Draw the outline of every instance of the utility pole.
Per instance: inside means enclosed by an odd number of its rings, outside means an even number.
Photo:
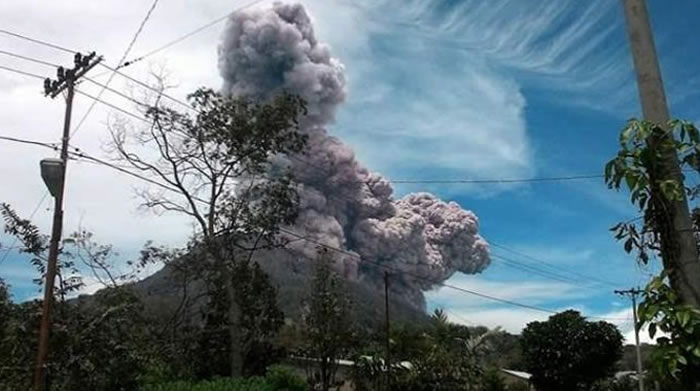
[[[637,316],[637,310],[636,299],[637,295],[641,294],[643,292],[639,289],[633,289],[635,288],[627,290],[615,290],[614,292],[619,295],[628,296],[631,298],[632,302],[633,316],[634,324],[635,340],[636,348],[637,370],[638,379],[639,385],[639,391],[644,391],[644,387],[643,372],[641,356],[639,337],[639,324]]]
[[[391,360],[390,337],[390,324],[389,301],[389,274],[386,270],[384,274],[385,296],[385,322],[386,344],[386,377],[387,391],[390,391],[392,382],[391,377]]]
[[[43,302],[36,364],[34,376],[34,391],[43,391],[45,383],[46,364],[49,351],[49,337],[51,326],[51,311],[55,279],[57,271],[57,261],[62,230],[63,214],[63,203],[66,168],[68,160],[68,145],[70,134],[70,126],[75,82],[101,61],[101,57],[95,58],[95,52],[85,56],[79,53],[75,54],[74,62],[75,66],[69,70],[59,66],[57,73],[57,80],[52,80],[48,78],[44,80],[44,89],[45,95],[54,98],[65,90],[67,93],[60,161],[57,168],[58,172],[58,182],[56,186],[52,187],[46,177],[44,178],[55,200],[51,237],[50,242]],[[46,173],[42,172],[42,177]]]
[[[652,184],[652,197],[663,201],[668,215],[658,221],[655,231],[660,234],[662,258],[664,269],[668,272],[671,285],[684,303],[700,309],[700,264],[685,192],[681,192],[683,199],[665,202],[664,196],[657,185]],[[663,129],[667,129],[670,117],[645,0],[622,0],[626,18],[629,41],[636,71],[639,94],[644,118]],[[683,186],[683,179],[677,154],[673,151],[662,158],[660,171],[657,180],[672,179]],[[664,132],[663,136],[653,135],[646,141],[652,146],[674,136]]]

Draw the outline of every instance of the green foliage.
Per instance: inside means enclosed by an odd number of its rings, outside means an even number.
[[[277,306],[276,297],[276,290],[257,263],[240,262],[236,264],[234,276],[235,304],[237,309],[239,330],[242,334],[240,347],[243,358],[243,374],[247,376],[262,375],[268,366],[278,361],[284,353],[273,345],[274,339],[283,323],[284,316]],[[202,330],[192,330],[196,341],[194,371],[196,377],[205,379],[229,374],[231,366],[231,349],[229,329],[229,319],[230,299],[226,292],[226,283],[216,281],[210,289],[210,299],[204,309],[205,322]]]
[[[506,388],[507,391],[532,391],[531,387],[527,384],[523,382],[517,382],[509,385]]]
[[[678,243],[673,234],[661,229],[668,218],[668,211],[672,202],[685,200],[686,195],[693,199],[700,194],[700,187],[690,188],[674,179],[673,173],[663,164],[665,156],[677,155],[682,169],[700,170],[700,132],[691,122],[675,120],[666,125],[667,131],[655,124],[646,121],[630,120],[620,135],[620,152],[605,166],[605,179],[610,188],[621,189],[623,180],[630,194],[630,200],[643,214],[642,226],[629,222],[621,223],[612,228],[616,239],[624,242],[624,250],[629,253],[636,252],[639,262],[647,264],[653,256],[660,256],[664,262],[664,272],[650,281],[644,291],[643,300],[639,307],[641,328],[644,324],[648,325],[652,338],[658,332],[664,333],[652,358],[656,375],[662,378],[680,380],[688,389],[699,386],[700,362],[700,310],[685,305],[679,296],[679,287],[683,284],[682,269],[672,262],[671,255],[677,253]],[[698,231],[698,213],[694,213],[694,230]],[[696,234],[696,248],[700,249],[700,242]]]
[[[638,390],[638,382],[630,377],[623,377],[619,379],[613,379],[613,378],[602,380],[596,383],[592,386],[591,391],[634,391]],[[665,389],[663,391],[671,391]]]
[[[273,387],[266,383],[264,379],[256,377],[241,379],[225,379],[223,378],[198,382],[182,381],[153,385],[149,385],[141,388],[141,391],[276,391]]]
[[[483,379],[485,359],[492,350],[491,338],[500,334],[499,330],[476,329],[472,330],[464,326],[449,322],[444,311],[437,309],[433,315],[429,326],[423,329],[408,328],[400,328],[392,334],[391,345],[394,362],[391,368],[392,390],[428,391],[453,390],[477,390]],[[386,375],[384,361],[378,358],[384,355],[383,350],[377,350],[374,356],[356,357],[356,365],[353,372],[353,379],[359,390],[386,390]]]
[[[481,382],[482,383],[480,391],[507,391],[508,389],[503,378],[500,373],[498,369],[492,368],[485,372]]]
[[[264,377],[234,378],[236,379],[224,378],[218,378],[201,382],[183,381],[169,382],[157,384],[151,384],[140,388],[141,391],[308,391],[308,386],[304,380],[294,374],[290,369],[279,366],[274,366],[268,369],[268,374]]]
[[[309,369],[309,378],[315,381],[322,391],[327,391],[335,382],[335,377],[337,369],[337,360],[348,357],[353,341],[353,326],[350,314],[351,303],[346,293],[342,278],[332,271],[333,260],[326,249],[319,249],[307,303],[308,309],[303,318],[303,336],[305,344],[301,354],[316,361]]]
[[[663,377],[669,375],[690,386],[700,371],[700,310],[680,303],[678,296],[668,284],[664,272],[662,275],[654,278],[647,286],[643,294],[643,300],[639,307],[639,316],[641,324],[648,324],[650,337],[654,338],[659,333],[664,334],[657,339],[657,347],[653,353],[653,366],[657,376]]]
[[[284,366],[275,365],[268,368],[265,378],[268,384],[276,390],[297,391],[306,391],[308,387],[307,383],[301,378],[293,373],[292,369]]]
[[[94,303],[88,306],[82,303],[62,302],[55,303],[47,376],[52,390],[62,391],[89,389],[115,390],[136,388],[146,362],[148,339],[144,332],[147,328],[141,320],[139,303],[131,294],[119,288],[99,292]],[[31,375],[35,358],[39,321],[41,313],[40,301],[32,301],[19,304],[11,304],[9,316],[4,323],[3,337],[0,341],[0,365],[6,373],[0,376],[0,389],[16,390],[31,389]]]
[[[530,322],[522,332],[522,344],[526,370],[532,374],[532,382],[539,391],[574,390],[586,391],[595,382],[613,374],[616,363],[622,355],[622,335],[614,325],[604,322],[587,322],[578,312],[570,310],[551,316],[546,322]]]

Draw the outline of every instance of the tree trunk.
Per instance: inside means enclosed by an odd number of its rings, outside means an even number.
[[[233,277],[231,273],[227,271],[226,276],[226,289],[228,294],[229,306],[229,313],[228,311],[229,323],[230,353],[231,377],[238,377],[242,376],[243,368],[243,355],[241,349],[240,309],[236,300],[236,296],[235,289],[233,285]]]
[[[321,375],[322,387],[322,391],[328,391],[330,387],[329,380],[329,364],[328,359],[329,358],[325,357],[321,359]]]

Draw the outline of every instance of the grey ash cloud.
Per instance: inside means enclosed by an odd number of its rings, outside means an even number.
[[[270,8],[237,13],[229,19],[219,47],[219,70],[223,80],[223,91],[233,95],[244,95],[265,99],[283,90],[298,94],[307,101],[309,113],[301,122],[302,129],[309,137],[308,152],[302,156],[286,159],[283,163],[292,167],[299,186],[302,208],[294,229],[316,241],[342,248],[368,261],[384,263],[405,273],[397,273],[400,284],[418,305],[424,305],[421,292],[450,277],[456,272],[479,273],[490,264],[487,242],[478,234],[478,217],[453,202],[446,202],[429,193],[410,194],[395,200],[391,183],[379,174],[370,171],[356,160],[354,151],[329,133],[327,128],[333,124],[336,112],[346,98],[346,79],[343,65],[331,55],[330,48],[316,38],[311,20],[302,5],[276,3]],[[335,267],[350,279],[376,281],[384,270],[368,266],[352,256],[340,256]],[[294,249],[311,257],[315,252],[315,244],[298,240],[292,244]]]

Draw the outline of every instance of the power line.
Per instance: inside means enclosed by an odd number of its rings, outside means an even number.
[[[547,177],[521,178],[503,178],[481,179],[404,179],[392,180],[386,179],[393,184],[496,184],[519,183],[531,183],[554,182],[602,178],[602,174],[585,174],[578,175]],[[178,99],[164,93],[142,81],[121,72],[117,69],[101,63],[101,65],[112,71],[116,74],[126,78],[149,90],[156,92],[188,109],[200,113],[188,104]],[[145,104],[119,91],[86,77],[87,80],[135,103],[141,107]],[[295,155],[289,155],[290,158],[330,175],[330,171]],[[342,184],[360,184],[371,185],[372,181],[347,181]],[[118,108],[110,104],[97,100],[121,112],[125,112],[124,109]],[[348,197],[343,199],[353,202],[357,201]],[[137,117],[141,121],[151,122],[141,117]],[[126,114],[135,118],[136,116],[131,113]]]
[[[319,241],[302,236],[292,231],[280,227],[280,231],[288,235],[299,238],[327,249],[336,252],[358,259],[361,262],[368,263],[384,269],[391,270],[421,280],[431,283],[438,286],[455,290],[472,295],[498,302],[545,313],[556,314],[556,311],[544,308],[501,298],[478,292],[442,282],[437,282],[425,277],[401,270],[383,263],[363,259],[357,254],[325,244]],[[621,321],[621,319],[592,316],[586,316],[592,318]],[[301,254],[304,257],[309,258],[308,256]]]
[[[26,144],[31,145],[35,145],[44,147],[49,148],[55,150],[57,149],[57,144],[53,143],[39,142],[39,141],[24,139],[16,138],[8,136],[0,136],[0,140],[10,141],[13,142]]]
[[[549,309],[513,301],[470,290],[460,287],[442,282],[438,282],[423,276],[401,270],[386,264],[365,259],[354,253],[328,245],[284,228],[280,228],[280,232],[284,233],[295,238],[309,242],[330,250],[346,255],[359,260],[361,262],[371,264],[384,269],[392,271],[431,283],[431,284],[455,290],[472,295],[498,302],[545,313],[556,314],[557,312]],[[91,160],[97,163],[146,181],[167,190],[177,192],[177,190],[169,186],[122,168],[113,165],[100,159],[95,158],[83,152],[78,153],[72,153],[72,155],[82,158]],[[619,319],[607,318],[592,316],[587,317],[610,320],[621,320]],[[193,197],[194,200],[206,203],[206,201],[197,197]],[[298,254],[309,259],[309,257],[303,254]]]
[[[76,88],[75,91],[76,92],[87,97],[91,99],[95,102],[98,102],[102,104],[120,112],[124,114],[145,122],[150,123],[147,119],[132,113],[113,104],[104,101],[94,96],[84,92]]]
[[[140,24],[137,30],[118,63],[121,64],[125,60],[143,29],[146,23],[149,19],[159,0],[154,0],[146,15]],[[88,109],[82,117],[70,135],[71,138],[78,132],[91,112],[94,108],[98,100],[103,94],[105,90],[116,74],[112,73],[98,94],[96,99],[92,102]]]
[[[67,48],[51,43],[41,40],[33,38],[6,30],[0,28],[0,33],[8,35],[25,40],[38,44],[53,48],[61,51],[73,54],[77,52]]]
[[[92,156],[82,151],[78,148],[74,147],[78,152],[70,152],[71,157],[78,159],[84,159],[86,162],[105,166],[133,177],[139,179],[157,186],[170,191],[177,192],[178,190],[159,182],[142,175],[133,172],[120,166]],[[204,200],[199,199],[195,198],[197,201],[204,202]]]
[[[586,175],[576,175],[566,176],[544,177],[522,178],[490,179],[448,179],[426,180],[391,180],[392,183],[399,184],[498,184],[521,183],[552,182],[578,180],[603,178],[603,175],[599,174],[590,174]]]
[[[0,65],[0,69],[1,69],[19,74],[44,80],[47,77],[36,74],[20,70]]]
[[[519,178],[464,179],[402,179],[392,180],[385,178],[389,182],[393,184],[501,184],[524,183],[533,183],[556,182],[591,179],[603,178],[602,174],[585,174],[583,175],[575,175],[547,177]],[[289,155],[290,158],[315,169],[323,172],[327,175],[332,175],[331,171],[308,161],[296,155]],[[359,184],[372,185],[373,181],[345,181],[341,184]]]
[[[573,274],[585,279],[589,279],[598,283],[603,284],[614,287],[617,287],[618,285],[608,281],[600,279],[596,277],[578,272],[574,270],[567,269],[539,259],[519,251],[513,249],[503,245],[497,243],[492,240],[488,240],[489,244],[513,254],[518,255],[548,267],[567,273]]]
[[[189,38],[194,35],[225,20],[236,13],[242,10],[255,5],[263,1],[264,0],[254,0],[245,5],[238,8],[231,12],[204,25],[169,42],[138,57],[126,62],[118,64],[117,69],[123,68],[131,65],[153,55]]]
[[[119,71],[118,68],[114,68],[109,66],[105,64],[100,64],[106,68],[110,71],[131,81],[136,83],[141,86],[147,89],[157,93],[185,107],[186,108],[197,112],[191,105],[171,96],[156,88],[151,86],[146,83]]]
[[[510,179],[461,179],[443,180],[421,179],[409,179],[391,180],[387,179],[387,181],[393,184],[404,184],[408,183],[417,184],[465,184],[514,183],[521,182],[525,183],[555,181],[574,180],[587,179],[601,177],[600,175],[575,175],[566,177],[548,177],[532,178]],[[99,98],[76,89],[76,92],[80,93],[98,102],[106,105],[129,116],[144,122],[150,123],[149,120],[104,101]],[[146,104],[117,90],[107,86],[105,89],[129,100],[141,106]],[[330,172],[319,167],[294,155],[289,155],[290,158],[307,164],[329,174]],[[162,95],[194,111],[195,109],[183,102],[173,97],[166,95]],[[157,90],[140,81],[122,73],[117,73],[143,85],[146,88]],[[354,183],[358,184],[371,185],[370,181],[349,181],[343,183],[352,184]],[[100,83],[86,76],[85,79],[99,86],[105,87],[105,84]],[[330,197],[339,197],[347,201],[356,202],[357,200],[347,197],[343,197],[334,194]]]
[[[32,62],[39,64],[48,66],[53,67],[58,67],[59,65],[57,64],[34,58],[11,52],[6,51],[4,50],[0,50],[0,54],[13,57]]]
[[[154,180],[98,158],[89,155],[83,152],[70,152],[73,157],[81,158],[94,163],[102,165],[171,191],[177,192],[177,190],[171,187]],[[517,305],[521,307],[551,313],[557,313],[554,311],[545,309],[511,301],[467,290],[447,284],[433,281],[425,277],[404,271],[398,272],[409,275],[415,278],[427,281],[433,284],[453,289],[457,289],[483,297],[509,304]],[[399,270],[381,263],[374,262],[364,259],[353,253],[323,244],[306,236],[301,236],[291,231],[280,229],[285,233],[295,237],[299,240],[304,240],[353,257],[363,262],[394,271]],[[517,266],[531,272],[550,278],[565,282],[578,282],[573,280],[527,265],[518,262],[492,253],[493,257]],[[12,141],[28,142],[34,144],[51,147],[47,144],[13,139]],[[195,198],[198,202],[207,202],[201,199]],[[79,149],[74,147],[76,150],[81,151]]]
[[[502,255],[491,253],[492,259],[498,260],[500,264],[531,274],[564,283],[577,285],[577,286],[599,292],[600,290],[582,282],[582,281],[573,279],[568,277],[541,269],[540,269],[535,266],[504,257]]]
[[[147,106],[145,103],[141,102],[134,98],[122,92],[108,86],[108,85],[100,83],[88,77],[84,76],[84,79],[96,85],[101,87],[105,90],[109,91],[118,95],[138,105],[139,106]]]

